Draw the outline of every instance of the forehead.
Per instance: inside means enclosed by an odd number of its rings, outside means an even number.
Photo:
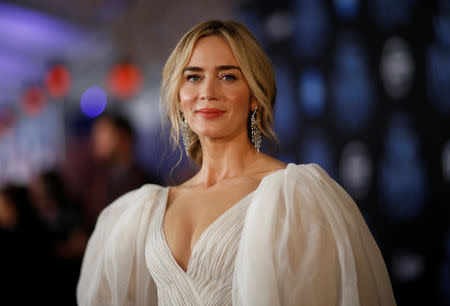
[[[195,44],[190,58],[188,62],[187,66],[196,66],[200,67],[213,65],[212,66],[230,65],[239,66],[234,55],[232,50],[228,43],[224,38],[220,36],[215,35],[201,38]]]

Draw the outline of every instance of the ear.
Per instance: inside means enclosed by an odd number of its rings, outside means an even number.
[[[250,111],[254,111],[257,106],[258,108],[259,104],[258,102],[252,93],[250,100]]]

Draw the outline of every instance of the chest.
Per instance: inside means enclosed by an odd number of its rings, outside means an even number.
[[[163,223],[163,228],[167,244],[174,258],[181,267],[186,271],[193,250],[198,241],[208,229],[218,230],[216,223],[220,223],[221,219],[227,218],[234,213],[246,213],[238,209],[241,202],[251,195],[255,187],[252,183],[248,183],[230,190],[229,188],[209,190],[210,191],[192,190],[185,192],[181,192],[169,195]]]

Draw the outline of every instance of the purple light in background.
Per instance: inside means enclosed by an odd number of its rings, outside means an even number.
[[[107,102],[107,96],[104,90],[99,87],[95,86],[89,88],[82,94],[80,102],[80,106],[83,113],[88,117],[93,118],[99,116],[104,110],[106,106]]]
[[[20,55],[16,53],[10,52],[0,49],[0,86],[9,87],[14,86],[14,83],[17,83],[17,85],[21,85],[20,82],[29,81],[35,81],[40,80],[44,71],[44,65],[34,61],[30,60],[26,57]]]
[[[23,52],[27,50],[35,54],[40,52],[47,55],[51,51],[65,51],[68,47],[78,45],[83,36],[80,29],[68,23],[51,16],[18,6],[7,4],[0,4],[0,45],[5,47]]]

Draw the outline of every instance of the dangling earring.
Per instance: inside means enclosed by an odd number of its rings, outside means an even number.
[[[190,144],[189,129],[190,129],[188,125],[184,116],[183,115],[182,127],[181,125],[182,131],[182,133],[183,143],[187,154],[189,154]]]
[[[261,132],[257,125],[256,120],[256,116],[258,108],[256,106],[255,109],[252,114],[251,117],[251,141],[254,145],[259,155],[260,150],[261,140]]]

